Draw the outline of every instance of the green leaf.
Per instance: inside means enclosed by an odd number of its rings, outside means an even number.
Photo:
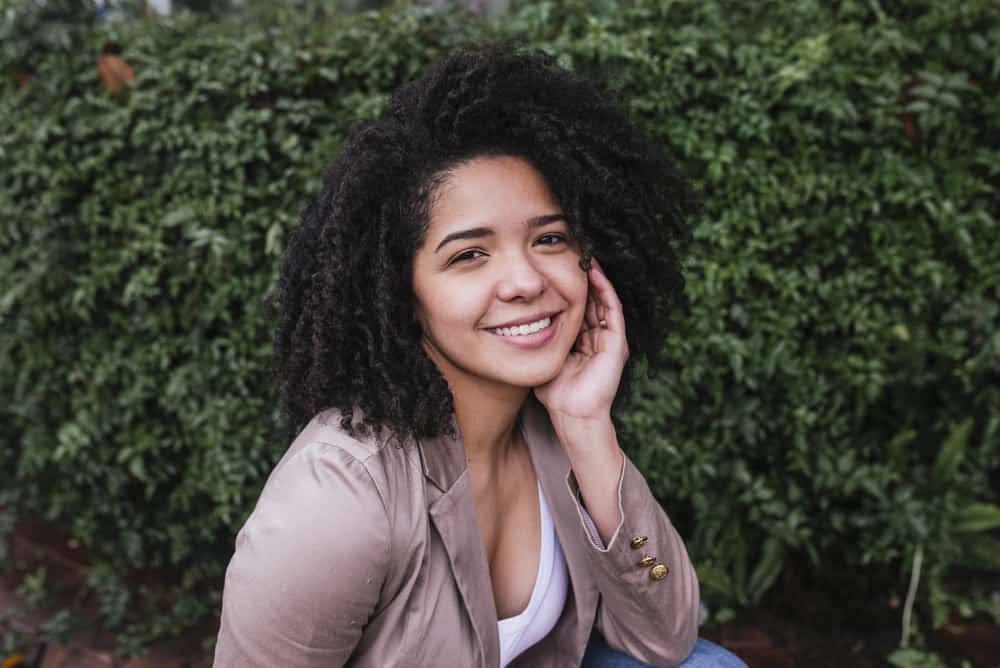
[[[765,542],[762,549],[760,560],[754,568],[751,573],[747,589],[747,593],[751,601],[757,601],[773,584],[781,573],[784,564],[785,546],[777,537],[771,536]]]
[[[943,483],[951,481],[963,460],[973,422],[971,418],[967,418],[957,425],[951,432],[944,442],[935,462],[932,476],[936,482]]]
[[[146,480],[146,474],[144,462],[142,458],[138,456],[131,458],[128,466],[130,474],[141,480]]]
[[[703,590],[712,591],[723,596],[729,596],[732,592],[732,582],[729,576],[724,569],[712,564],[699,564],[696,568],[699,584]]]
[[[942,659],[935,654],[911,648],[897,650],[887,657],[890,664],[898,668],[948,668]]]
[[[986,531],[1000,527],[1000,506],[984,503],[973,503],[968,506],[956,512],[952,522],[952,529],[958,533]]]
[[[903,464],[906,447],[916,439],[918,433],[913,429],[908,427],[901,430],[895,434],[888,444],[887,448],[893,461],[900,465]]]
[[[166,213],[163,217],[161,224],[166,227],[173,227],[184,224],[197,218],[197,214],[191,206],[181,206]]]
[[[958,563],[970,568],[992,571],[1000,570],[1000,540],[981,534],[973,534],[966,537],[963,543],[963,551]]]

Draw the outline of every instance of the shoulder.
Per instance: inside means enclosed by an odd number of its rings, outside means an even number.
[[[388,491],[379,455],[383,449],[375,441],[351,436],[339,427],[339,418],[327,411],[316,416],[296,438],[271,472],[251,513],[236,537],[236,551],[230,566],[229,581],[242,572],[248,581],[280,580],[285,587],[296,581],[302,597],[321,596],[325,588],[350,586],[351,580],[323,578],[324,585],[312,580],[316,576],[362,559],[371,568],[377,561],[383,570],[389,563],[381,558],[390,555],[391,539]],[[381,555],[374,560],[364,555]]]
[[[357,430],[351,435],[342,425],[343,413],[335,408],[330,408],[316,414],[302,430],[291,444],[276,468],[280,468],[283,462],[293,457],[309,444],[323,444],[339,449],[352,458],[362,463],[366,462],[381,451],[393,440],[387,431],[370,431],[364,434]],[[354,425],[360,425],[360,417],[357,413],[353,421]]]
[[[354,645],[365,620],[371,616],[390,568],[392,536],[383,483],[379,483],[378,447],[315,420],[294,441],[270,475],[251,514],[237,535],[234,554],[227,569],[224,587],[222,621],[216,665],[312,665],[317,656],[338,656]],[[349,626],[342,623],[345,617],[354,620]]]
[[[360,475],[371,479],[381,495],[389,492],[386,480],[396,474],[395,469],[407,469],[413,464],[412,447],[407,443],[401,443],[387,430],[349,433],[342,425],[343,412],[331,407],[316,414],[302,430],[290,445],[270,474],[264,492],[275,478],[284,477],[295,470],[300,474],[308,472],[315,465],[339,467],[342,475]],[[360,413],[356,411],[354,425],[360,424]]]
[[[379,450],[334,428],[314,428],[311,423],[289,447],[269,475],[252,512],[237,537],[237,548],[247,541],[266,540],[270,543],[292,545],[306,541],[312,545],[316,554],[342,550],[354,541],[360,548],[371,547],[387,535],[382,531],[387,522],[386,487],[381,483],[384,478],[374,456]]]

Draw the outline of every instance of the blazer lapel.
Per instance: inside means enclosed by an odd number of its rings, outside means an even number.
[[[500,663],[498,626],[488,563],[479,528],[466,465],[464,447],[459,437],[440,437],[420,442],[420,452],[425,476],[431,484],[427,485],[429,517],[440,537],[448,556],[452,573],[472,623],[483,667],[493,668]],[[453,423],[454,431],[458,433],[457,424]]]
[[[495,604],[487,559],[475,512],[461,437],[440,437],[419,442],[420,454],[427,482],[428,510],[431,521],[442,541],[448,556],[452,573],[472,623],[484,668],[499,666],[499,638]],[[551,643],[552,653],[546,656],[564,658],[568,664],[578,665],[594,621],[598,594],[588,573],[587,550],[593,549],[586,540],[568,482],[570,470],[569,462],[552,428],[545,409],[532,394],[527,399],[520,415],[522,430],[535,470],[548,504],[569,571],[570,589],[563,615],[545,643]],[[459,434],[457,423],[453,421],[454,433]]]
[[[570,469],[569,461],[556,435],[543,405],[531,393],[525,403],[522,413],[522,429],[539,480],[549,506],[556,532],[565,557],[571,586],[564,612],[571,619],[563,619],[552,633],[561,632],[563,637],[554,638],[559,656],[570,657],[587,643],[584,634],[589,636],[595,616],[597,591],[590,576],[587,550],[594,549],[587,543],[572,493],[568,484]]]

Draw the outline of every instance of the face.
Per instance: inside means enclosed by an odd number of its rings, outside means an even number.
[[[454,389],[469,381],[530,389],[552,379],[559,373],[580,331],[588,292],[588,278],[579,265],[581,255],[557,201],[541,175],[524,159],[505,156],[476,158],[457,167],[433,195],[428,232],[414,260],[415,311],[424,333],[424,348]]]

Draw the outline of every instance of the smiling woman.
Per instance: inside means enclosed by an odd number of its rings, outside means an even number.
[[[227,571],[216,659],[217,666],[476,666],[741,666],[737,658],[696,637],[700,588],[683,543],[641,474],[619,448],[611,412],[636,355],[655,357],[665,334],[669,305],[682,284],[677,254],[696,200],[662,151],[635,126],[601,86],[560,69],[550,57],[484,44],[456,52],[395,93],[381,118],[354,130],[290,241],[274,306],[280,316],[275,339],[276,370],[295,436],[240,533]]]

